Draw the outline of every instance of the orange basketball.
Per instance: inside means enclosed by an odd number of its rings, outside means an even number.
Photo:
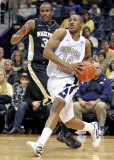
[[[83,64],[82,68],[85,69],[80,71],[81,73],[76,72],[76,75],[79,80],[82,81],[86,82],[92,80],[94,77],[95,73],[95,69],[94,65],[89,62],[83,61],[84,62],[80,62],[80,64]]]

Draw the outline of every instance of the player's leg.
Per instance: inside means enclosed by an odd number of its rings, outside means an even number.
[[[40,157],[42,153],[43,148],[45,144],[49,138],[51,136],[52,132],[56,126],[58,122],[59,118],[59,115],[61,111],[65,104],[64,100],[63,100],[59,98],[55,98],[55,99],[52,106],[50,110],[50,115],[46,122],[45,126],[40,137],[37,142],[33,142],[29,141],[27,143],[27,147],[31,149],[35,154],[36,155]]]
[[[78,119],[72,118],[71,120],[65,123],[65,125],[69,128],[71,128],[77,130],[81,130],[88,131],[91,135],[92,142],[94,147],[98,147],[100,143],[100,139],[101,140],[99,135],[99,131],[100,127],[99,128],[99,123],[97,122],[88,123]]]

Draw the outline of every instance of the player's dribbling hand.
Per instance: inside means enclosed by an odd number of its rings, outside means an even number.
[[[23,38],[28,32],[29,28],[30,27],[26,24],[22,26],[20,30],[20,33]]]

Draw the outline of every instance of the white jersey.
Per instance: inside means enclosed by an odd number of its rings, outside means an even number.
[[[72,38],[70,32],[69,34],[69,30],[66,29],[67,32],[63,40],[61,41],[56,50],[55,53],[59,58],[70,64],[72,64],[78,62],[82,62],[83,58],[84,60],[85,52],[85,38],[82,36],[81,35],[79,41],[74,41]],[[69,73],[69,71],[65,68],[56,64],[51,61],[49,61],[49,63],[47,67],[47,73],[49,77],[59,77],[63,78],[67,77],[71,77],[75,74],[73,73]]]

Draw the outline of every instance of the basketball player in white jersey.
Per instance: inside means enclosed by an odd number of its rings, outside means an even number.
[[[98,133],[99,129],[99,125],[97,122],[87,123],[80,120],[74,118],[73,103],[72,99],[77,89],[77,83],[76,85],[77,80],[74,74],[76,71],[81,72],[82,68],[82,64],[81,66],[79,62],[81,62],[90,58],[91,54],[91,45],[89,41],[82,36],[80,35],[80,31],[83,25],[83,20],[81,16],[77,15],[72,15],[69,19],[69,30],[63,29],[61,28],[54,32],[54,33],[47,44],[43,54],[45,58],[49,59],[49,63],[47,69],[47,73],[49,77],[48,84],[48,89],[50,93],[53,103],[53,104],[50,111],[50,115],[46,123],[42,133],[40,137],[37,142],[33,142],[29,141],[27,142],[27,146],[38,156],[40,157],[44,146],[46,142],[52,133],[52,132],[56,125],[59,119],[60,118],[65,125],[69,128],[71,128],[77,130],[81,130],[88,131],[91,135],[92,140],[93,144],[94,147],[98,147],[100,143],[100,137]]]

